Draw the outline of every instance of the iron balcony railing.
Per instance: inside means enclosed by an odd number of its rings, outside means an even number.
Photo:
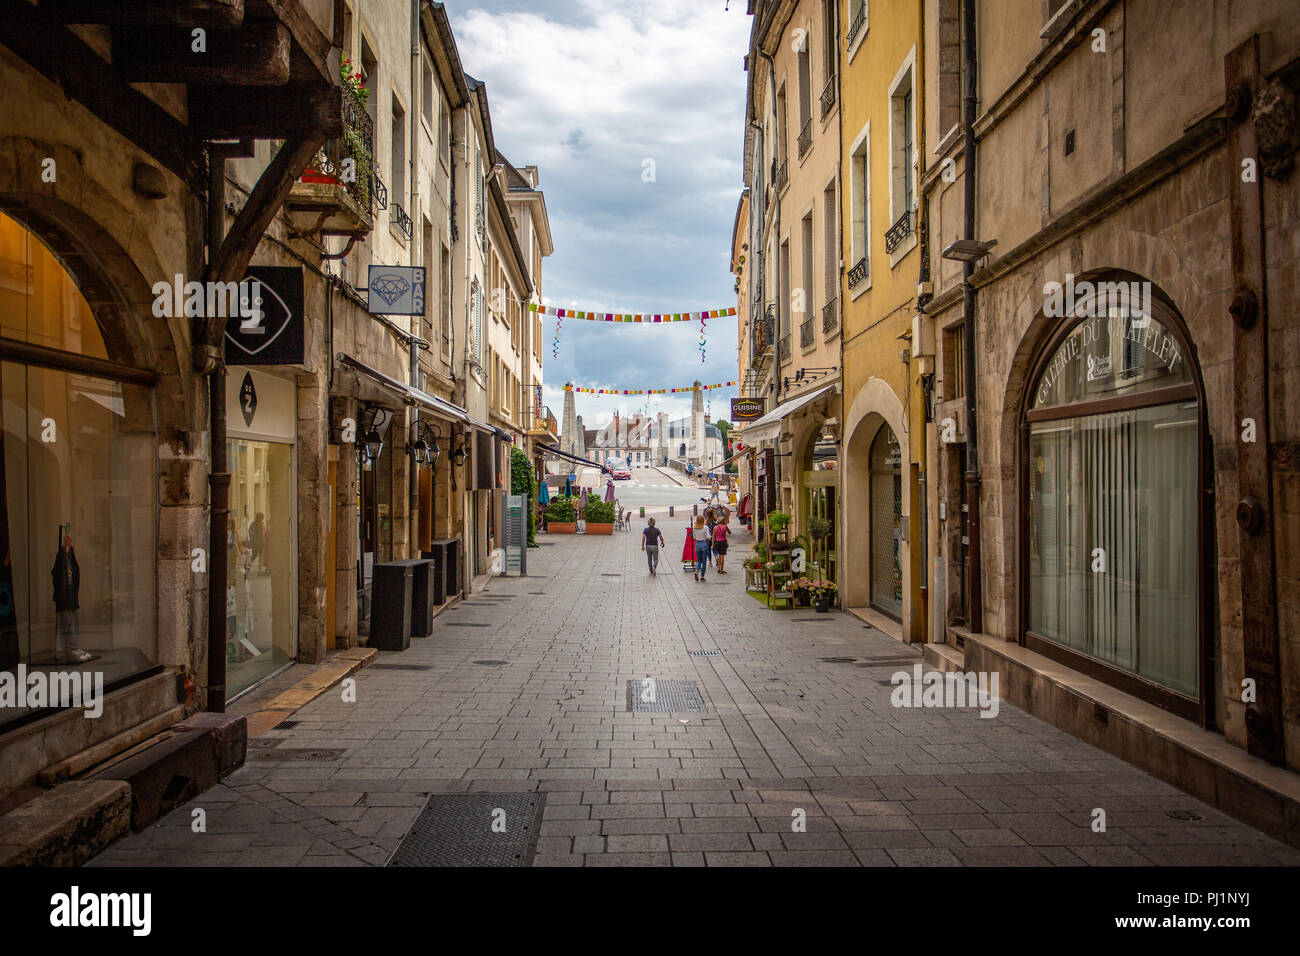
[[[829,79],[821,96],[821,113],[823,120],[834,106],[837,96],[837,77],[833,74]]]
[[[832,297],[823,308],[822,313],[822,329],[824,335],[829,335],[834,332],[838,324],[837,301],[837,297]]]
[[[776,188],[778,192],[783,189],[788,181],[788,162],[782,162],[777,171],[776,180]]]
[[[887,253],[891,253],[908,237],[913,233],[912,211],[908,210],[895,222],[885,234],[885,247]]]
[[[866,280],[869,271],[867,258],[864,255],[855,265],[851,267],[848,273],[849,288],[854,288],[862,282]]]
[[[800,330],[800,342],[801,348],[806,348],[814,345],[816,341],[815,334],[815,323],[811,314],[806,320],[801,323]]]
[[[797,142],[798,146],[798,157],[801,161],[811,149],[812,129],[810,117],[804,124],[799,134]]]
[[[861,0],[859,7],[850,24],[846,37],[846,45],[851,47],[858,34],[866,24],[867,10],[867,0]]]
[[[396,225],[407,238],[411,239],[413,235],[413,224],[410,217],[399,203],[395,201],[390,203],[390,220],[392,224]]]
[[[773,343],[775,322],[775,306],[769,306],[763,314],[755,316],[751,322],[751,356],[756,357],[767,353],[771,348]]]
[[[342,137],[326,141],[314,160],[300,176],[299,181],[306,183],[327,183],[342,186],[359,206],[368,214],[372,212],[372,173],[374,162],[374,123],[361,102],[351,90],[345,88],[340,90],[344,128]]]
[[[778,353],[780,362],[786,362],[790,360],[791,356],[791,338],[788,334],[781,337],[779,342]]]
[[[372,177],[372,188],[376,205],[379,210],[386,210],[388,206],[388,191],[386,185],[380,177],[378,169],[376,169]]]

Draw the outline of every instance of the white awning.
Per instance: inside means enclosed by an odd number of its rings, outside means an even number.
[[[786,417],[832,390],[834,386],[828,385],[808,394],[784,403],[762,417],[738,429],[739,436],[748,444],[757,444],[761,442],[773,440],[779,437],[783,421]]]

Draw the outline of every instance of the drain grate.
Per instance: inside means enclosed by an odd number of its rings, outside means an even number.
[[[251,759],[260,760],[291,761],[329,761],[336,760],[347,751],[343,749],[285,748],[281,747],[263,752],[258,752],[250,755]]]
[[[1191,810],[1168,810],[1165,815],[1171,819],[1184,822],[1195,822],[1204,820],[1204,815]]]
[[[477,660],[472,662],[477,665],[488,666],[504,666],[509,664],[511,662],[500,660]]]
[[[447,627],[488,627],[493,626],[490,622],[453,621],[448,621],[442,626]]]
[[[834,622],[835,618],[824,616],[822,617],[807,619],[790,619],[794,623],[829,623]]]
[[[650,681],[628,680],[628,711],[634,713],[707,713],[699,688],[694,682],[668,679],[657,679],[653,681],[653,689],[643,686]],[[645,701],[646,696],[654,698]]]
[[[601,573],[600,577],[601,576],[606,577],[620,577],[623,575],[619,573]]]
[[[918,663],[922,663],[922,659],[918,657],[910,658],[891,658],[867,659],[857,663],[857,666],[867,668],[889,666],[910,666]]]
[[[371,665],[366,669],[371,670],[419,671],[427,671],[432,669],[432,665],[399,664],[380,663]]]
[[[858,659],[851,657],[826,657],[818,659],[822,662],[829,663],[854,663]]]
[[[301,722],[297,720],[285,720],[276,725],[271,729],[280,730],[288,730],[297,727]]]
[[[545,801],[545,794],[528,792],[495,794],[432,794],[409,832],[398,846],[388,865],[394,867],[431,867],[476,866],[514,867],[531,866]]]
[[[721,656],[721,651],[717,649],[712,649],[710,650],[694,651],[690,652],[691,656],[708,657],[717,656]]]

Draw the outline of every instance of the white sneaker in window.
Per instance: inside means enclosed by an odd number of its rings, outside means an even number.
[[[94,656],[87,652],[79,649],[72,649],[65,653],[60,663],[66,663],[81,664],[93,660]]]

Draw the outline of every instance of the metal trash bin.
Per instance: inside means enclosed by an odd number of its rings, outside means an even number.
[[[430,579],[432,583],[432,602],[435,607],[446,603],[445,560],[445,548],[438,546],[435,542],[432,546],[433,550],[421,552],[421,557],[432,562],[433,566],[430,571]]]
[[[410,561],[375,564],[373,570],[373,603],[370,621],[369,647],[387,651],[403,651],[409,648],[412,631],[413,568]]]
[[[460,539],[456,538],[434,540],[432,544],[435,550],[441,545],[443,552],[443,574],[446,600],[454,597],[462,590],[460,580],[459,562],[460,552]]]

